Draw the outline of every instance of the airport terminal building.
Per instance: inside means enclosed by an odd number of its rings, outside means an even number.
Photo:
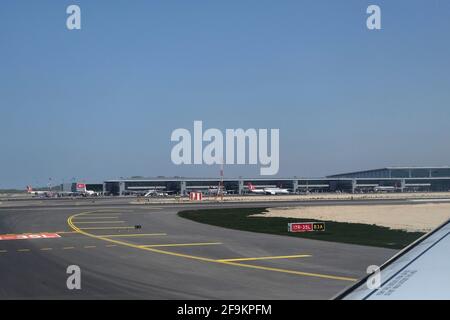
[[[371,170],[353,172],[333,175],[321,178],[247,178],[223,179],[224,189],[230,194],[245,194],[249,192],[248,186],[249,182],[256,187],[276,187],[285,188],[297,193],[310,192],[336,192],[355,193],[383,191],[388,192],[415,192],[422,191],[427,192],[450,191],[450,167],[389,167]],[[158,178],[143,178],[110,180],[104,181],[103,185],[88,185],[93,189],[102,189],[105,194],[118,195],[124,195],[136,193],[143,190],[158,190],[175,194],[186,195],[192,191],[207,193],[217,189],[221,182],[220,178],[187,178],[179,177],[169,178],[162,177]]]

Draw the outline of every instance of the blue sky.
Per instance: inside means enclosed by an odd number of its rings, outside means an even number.
[[[96,181],[123,176],[218,176],[218,167],[172,165],[170,134],[176,128],[192,128],[194,120],[203,120],[205,128],[280,128],[280,176],[319,176],[350,170],[395,165],[450,165],[450,107],[450,1],[286,1],[251,0],[237,1],[99,1],[32,1],[3,0],[0,5],[0,188],[47,184],[49,177],[55,182],[77,180]],[[366,27],[366,9],[369,4],[379,4],[382,10],[382,31],[369,31]],[[66,6],[77,3],[82,9],[82,31],[66,30]],[[257,176],[259,166],[226,166],[226,176]]]

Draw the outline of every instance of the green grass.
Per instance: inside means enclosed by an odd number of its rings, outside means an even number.
[[[268,218],[264,217],[248,217],[251,215],[266,212],[265,208],[241,208],[237,209],[224,209],[190,210],[178,212],[178,216],[198,222],[226,228],[255,232],[312,239],[327,241],[346,243],[397,249],[403,248],[423,235],[423,233],[417,232],[408,232],[400,230],[395,230],[380,226],[354,223],[347,223],[326,221],[326,231],[322,232],[300,233],[289,233],[287,230],[288,223],[299,222],[308,222],[319,221],[312,219],[301,219],[272,217]]]

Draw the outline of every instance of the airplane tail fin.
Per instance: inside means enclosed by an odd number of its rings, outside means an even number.
[[[255,190],[254,184],[253,186],[252,183],[248,183],[248,186],[249,190],[253,191],[254,190]]]
[[[32,192],[32,187],[29,185],[27,185],[26,189],[28,193]]]

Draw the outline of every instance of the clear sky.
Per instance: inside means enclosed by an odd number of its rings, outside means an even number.
[[[46,185],[50,176],[55,183],[73,180],[100,181],[104,179],[133,176],[218,176],[219,168],[200,166],[175,166],[170,159],[170,133],[177,128],[192,128],[194,120],[202,120],[206,128],[280,128],[280,176],[295,176],[315,177],[344,171],[394,165],[450,165],[450,0],[397,1],[329,0],[299,1],[240,0],[196,1],[138,0],[40,1],[2,0],[0,5],[0,188]],[[379,4],[382,10],[382,31],[369,31],[366,27],[366,9],[369,4]],[[70,31],[66,28],[66,7],[77,3],[82,9],[82,30]],[[225,166],[226,176],[257,176],[259,166]]]

